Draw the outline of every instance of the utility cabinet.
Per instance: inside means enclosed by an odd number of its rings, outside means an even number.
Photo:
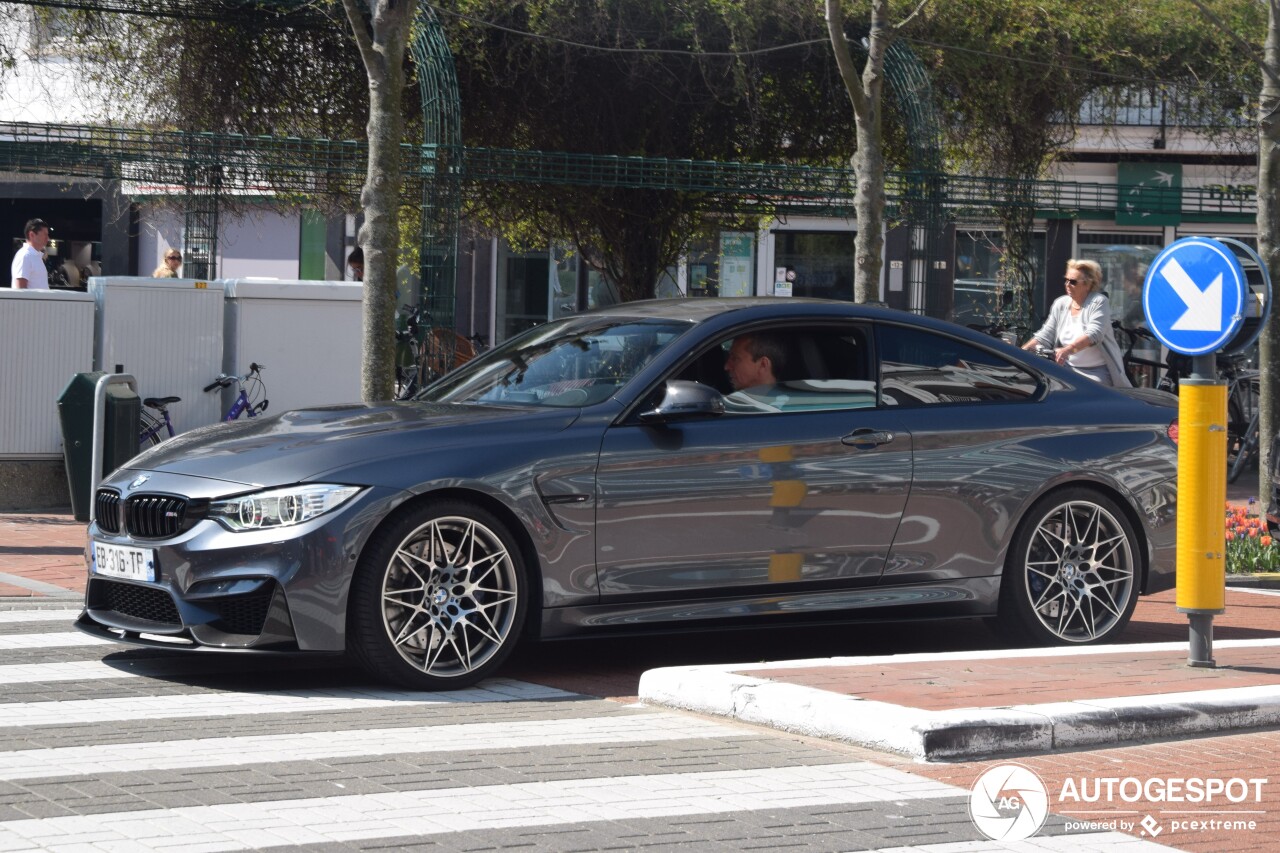
[[[222,371],[233,376],[247,373],[252,362],[267,366],[261,373],[270,403],[267,415],[298,408],[360,401],[361,381],[363,286],[357,282],[294,281],[245,278],[220,280],[220,285],[225,294],[225,352]],[[234,388],[224,391],[223,411],[230,405],[235,393]]]
[[[223,353],[224,292],[220,282],[189,279],[161,279],[137,277],[92,277],[87,288],[96,303],[94,367],[98,372],[131,374],[136,378],[140,398],[178,396],[182,401],[169,408],[175,431],[180,432],[219,421],[224,411],[218,395],[201,390],[222,371]]]

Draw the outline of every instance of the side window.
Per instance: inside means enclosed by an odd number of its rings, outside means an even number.
[[[755,330],[722,340],[681,371],[678,378],[698,381],[716,388],[724,394],[727,415],[828,411],[875,407],[877,398],[869,333],[865,326],[817,326],[807,324]]]
[[[1039,393],[1039,383],[1035,375],[995,354],[952,338],[926,331],[884,323],[877,326],[876,339],[880,357],[881,401],[884,406],[913,407],[944,404],[1023,400],[1033,398]]]

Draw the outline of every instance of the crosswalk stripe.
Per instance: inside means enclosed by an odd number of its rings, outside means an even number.
[[[34,610],[0,611],[0,624],[15,624],[51,621],[73,621],[78,618],[81,612],[79,609],[64,609],[56,610],[52,609],[46,610],[36,609]]]
[[[285,684],[317,686],[285,690],[272,665],[245,667],[244,657],[200,658],[199,674],[244,673],[207,683],[274,684],[280,689],[220,690],[181,677],[178,683],[137,678],[191,674],[192,656],[175,653],[113,656],[110,666],[102,649],[38,654],[41,648],[114,645],[77,632],[41,633],[52,611],[31,611],[7,620],[31,634],[0,635],[0,661],[50,660],[0,665],[0,721],[0,852],[79,853],[84,850],[243,850],[301,845],[320,851],[343,845],[505,846],[504,840],[600,837],[608,846],[624,846],[639,838],[719,839],[735,846],[761,821],[797,827],[796,847],[829,847],[833,832],[870,833],[848,848],[904,843],[904,813],[920,816],[918,840],[973,836],[964,816],[969,790],[722,721],[583,700],[581,695],[512,679],[492,679],[467,690],[436,694],[361,686],[343,671],[293,672]],[[1165,848],[1121,833],[1073,834],[999,845],[1006,851],[1145,853]],[[906,846],[893,853],[963,853],[992,848],[990,842],[960,841]]]
[[[403,705],[434,705],[560,699],[575,695],[558,689],[506,679],[491,679],[476,687],[451,692],[431,693],[382,689],[298,689],[258,693],[209,691],[193,694],[117,697],[113,698],[23,703],[0,703],[0,728],[99,723],[148,719],[207,717],[365,709]]]
[[[141,676],[162,678],[180,675],[190,675],[196,671],[205,676],[246,671],[245,658],[236,655],[214,656],[201,654],[198,668],[193,666],[192,655],[179,652],[160,652],[153,656],[143,656],[118,659],[110,664],[102,660],[88,660],[0,665],[0,685],[17,685],[133,678]],[[314,665],[321,666],[318,658]]]
[[[112,678],[127,678],[139,675],[138,671],[124,671],[99,661],[76,661],[60,663],[20,664],[0,666],[0,685],[11,685],[98,680]]]
[[[0,651],[26,650],[92,646],[113,644],[111,641],[95,637],[76,631],[30,634],[10,634],[0,635]]]
[[[1169,853],[1170,848],[1162,844],[1133,837],[1117,830],[1086,835],[1036,836],[1024,842],[1000,842],[997,848],[992,842],[950,842],[916,845],[908,847],[878,848],[877,853],[981,853],[995,849],[1003,851],[1026,851],[1030,853],[1106,853],[1117,850],[1121,853]]]
[[[951,797],[965,793],[958,788],[866,762],[844,764],[584,779],[216,805],[0,822],[0,849],[15,850],[24,844],[54,853],[96,845],[103,850],[125,843],[133,850],[169,850],[178,842],[186,849],[252,849],[289,844],[337,843],[403,836],[432,835],[478,830],[708,814]]]
[[[631,743],[745,736],[742,728],[690,717],[662,714],[460,724],[364,730],[324,731],[263,736],[211,738],[153,743],[133,743],[39,749],[0,753],[0,781],[27,780],[64,776],[202,768],[355,757],[513,749],[567,745]]]

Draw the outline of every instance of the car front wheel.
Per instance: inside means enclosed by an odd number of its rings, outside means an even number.
[[[1034,505],[1017,530],[1007,561],[1001,591],[1000,618],[1002,625],[1016,635],[1038,644],[1081,644],[1107,642],[1120,633],[1131,617],[1138,597],[1139,541],[1127,517],[1112,500],[1089,489],[1069,489],[1049,496]]]
[[[434,690],[461,688],[475,683],[495,671],[511,651],[519,635],[527,607],[527,586],[520,552],[509,532],[493,514],[471,504],[450,501],[426,504],[409,511],[373,537],[358,564],[351,594],[349,626],[352,650],[365,668],[381,679],[415,689]]]

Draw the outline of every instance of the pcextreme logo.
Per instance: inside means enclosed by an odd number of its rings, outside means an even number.
[[[1041,829],[1049,813],[1049,800],[1046,786],[1036,773],[1025,767],[1015,764],[1001,764],[988,769],[977,780],[971,792],[969,806],[971,818],[976,828],[988,838],[997,841],[1018,841],[1032,837]]]

